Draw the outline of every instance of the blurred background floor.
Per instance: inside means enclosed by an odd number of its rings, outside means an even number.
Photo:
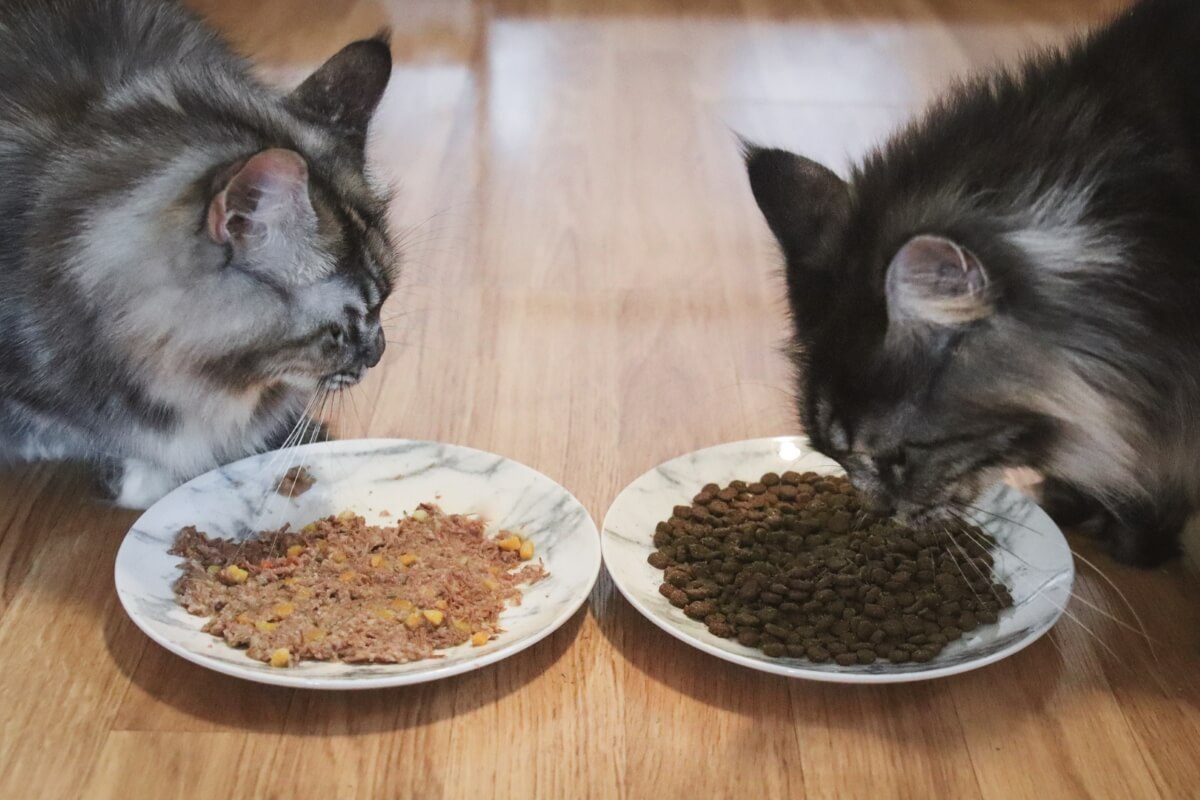
[[[500,452],[545,472],[575,492],[599,521],[622,485],[665,458],[716,442],[797,431],[780,344],[786,329],[772,243],[746,186],[733,132],[844,166],[959,76],[1069,35],[1104,15],[1106,5],[1085,0],[851,0],[422,2],[335,0],[194,0],[275,82],[292,84],[345,43],[391,25],[397,67],[371,136],[371,161],[400,190],[392,213],[404,240],[406,275],[390,306],[390,348],[381,366],[336,409],[341,434],[441,439]],[[4,472],[0,518],[0,797],[628,797],[1194,797],[1200,784],[1200,603],[1179,565],[1145,573],[1114,565],[1081,539],[1075,546],[1107,575],[1082,565],[1070,616],[1034,647],[982,671],[926,685],[853,688],[790,682],[718,662],[666,636],[637,615],[602,576],[589,607],[544,643],[501,664],[447,681],[386,692],[315,694],[260,687],[217,676],[167,654],[140,634],[118,608],[109,566],[134,515],[99,506],[82,471],[64,466]],[[1157,644],[1149,648],[1122,592]]]

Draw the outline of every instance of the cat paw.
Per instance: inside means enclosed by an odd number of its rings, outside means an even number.
[[[111,462],[105,466],[103,477],[110,498],[115,505],[122,508],[137,510],[144,510],[177,486],[179,481],[168,472],[146,462],[133,459],[128,459],[121,462]]]

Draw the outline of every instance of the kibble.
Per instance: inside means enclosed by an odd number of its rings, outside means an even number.
[[[771,658],[791,657],[844,666],[928,662],[965,632],[996,623],[1002,610],[1014,604],[1008,589],[992,574],[991,538],[979,529],[956,525],[939,530],[916,531],[867,511],[846,478],[791,472],[765,474],[755,482],[734,481],[724,487],[709,483],[696,494],[692,506],[676,505],[670,518],[656,525],[649,564],[665,572],[659,592],[690,618],[703,622],[712,634],[760,650]]]

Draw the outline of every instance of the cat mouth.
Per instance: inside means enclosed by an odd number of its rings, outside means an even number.
[[[357,384],[362,380],[366,373],[366,368],[355,370],[338,372],[324,377],[321,381],[322,387],[329,390],[336,391],[348,388]]]

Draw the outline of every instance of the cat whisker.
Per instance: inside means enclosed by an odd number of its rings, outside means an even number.
[[[946,551],[960,573],[960,575],[975,596],[976,601],[982,605],[983,599],[963,570],[962,565],[958,558],[946,548]],[[986,579],[986,577],[975,563],[971,559],[954,536],[954,532],[948,528],[943,530],[948,534],[950,540],[975,571],[980,579]],[[998,602],[999,596],[995,589],[991,588],[992,593]],[[989,588],[992,582],[988,580]]]
[[[1053,605],[1065,616],[1076,624],[1119,664],[1127,669],[1131,669],[1101,637],[1065,606],[1056,604],[1040,589],[1034,596],[1041,596]],[[1077,600],[1094,609],[1113,621],[1135,633],[1139,633],[1151,647],[1157,666],[1162,666],[1153,650],[1153,642],[1144,629],[1140,631],[1115,617],[1081,597],[1076,593],[1072,592],[1072,597]],[[981,578],[987,578],[984,574],[955,539],[951,536],[951,540]],[[969,524],[960,519],[964,526],[961,532],[969,537],[980,546],[986,544],[975,537],[974,533],[969,528]],[[1062,649],[1052,635],[1046,637],[1062,657],[1064,654]],[[970,585],[962,569],[960,561],[950,554],[965,581]],[[1166,691],[1158,675],[1152,672],[1156,682],[1161,690]],[[993,594],[999,599],[997,593],[992,589]]]
[[[321,389],[317,388],[312,393],[285,440],[276,450],[266,468],[267,474],[272,474],[282,456],[298,437],[302,426],[311,413],[319,397]]]
[[[1052,600],[1040,589],[1033,597],[1041,597],[1057,609],[1066,617],[1077,625],[1108,654],[1117,665],[1137,676],[1132,667],[1123,659],[1073,612],[1064,605],[1060,605]],[[1150,675],[1156,686],[1164,695],[1170,695],[1170,691],[1156,669],[1147,669],[1146,672]]]
[[[1068,543],[1068,548],[1074,557],[1088,567],[1114,591],[1131,614],[1140,628],[1143,636],[1151,646],[1152,653],[1157,663],[1158,659],[1157,653],[1153,651],[1152,641],[1140,616],[1125,594],[1115,582],[1095,563],[1081,554]],[[995,513],[969,504],[964,504],[978,512],[990,515],[1003,521],[1033,532],[1042,533],[1028,526]]]
[[[984,544],[978,540],[970,529],[970,526],[974,524],[973,520],[957,511],[948,505],[946,508],[947,513],[964,525],[965,529],[963,532],[978,543]],[[1024,565],[1034,570],[1042,571],[1042,568],[1028,561],[1015,552],[998,541],[994,540],[990,546],[1000,550],[1015,559],[1019,561]]]
[[[316,414],[311,413],[312,409],[311,405],[298,423],[299,430],[291,445],[287,448],[286,467],[281,471],[268,473],[270,478],[266,492],[255,516],[253,528],[261,527],[262,514],[270,500],[272,494],[277,494],[283,479],[292,470],[298,456],[302,456],[305,441],[314,425],[314,418],[319,418],[323,413],[329,394],[328,390],[322,387],[316,391]],[[288,496],[290,500],[296,485],[294,481]],[[320,429],[320,424],[315,424],[314,439]],[[279,465],[275,464],[272,469],[277,470]]]
[[[322,391],[319,387],[313,391],[296,422],[282,444],[273,454],[265,467],[264,471],[272,481],[271,486],[261,500],[252,518],[255,523],[259,520],[272,492],[276,490],[282,477],[275,478],[277,468],[291,447],[299,438],[313,409],[318,402]],[[239,556],[242,549],[240,545],[238,551]],[[243,546],[246,540],[242,539]]]
[[[1149,635],[1148,630],[1136,610],[1118,586],[1095,564],[1080,554],[1068,545],[1072,555],[1088,566],[1118,595],[1137,623],[1137,627],[1131,625],[1088,600],[1074,590],[1070,591],[1071,596],[1115,623],[1137,634],[1146,641],[1155,663],[1161,666],[1161,661],[1155,648],[1155,639]],[[1030,567],[1036,569],[1038,568],[998,542],[994,542],[996,547]],[[978,512],[986,514],[992,513],[984,509],[976,508]],[[967,534],[972,535],[968,529]]]
[[[305,431],[301,438],[301,444],[293,449],[293,453],[300,458],[294,466],[299,472],[305,468],[308,454],[308,446],[315,443],[322,432],[323,425],[321,419],[324,415],[331,395],[330,391],[325,391],[315,416],[310,419]],[[293,500],[298,482],[293,480],[286,496],[289,502]],[[308,436],[307,429],[311,426],[312,436],[308,441],[304,441],[304,437]],[[293,465],[289,463],[289,467],[284,473],[285,475],[293,469]],[[280,544],[278,538],[272,547]],[[285,513],[284,508],[280,510],[281,515]],[[282,524],[282,520],[277,520],[278,524]],[[278,555],[274,551],[272,555]]]
[[[348,399],[350,407],[353,411],[358,428],[358,436],[366,436],[368,428],[361,415],[357,407],[357,403],[352,392],[344,392],[346,396],[343,401],[343,405]]]

